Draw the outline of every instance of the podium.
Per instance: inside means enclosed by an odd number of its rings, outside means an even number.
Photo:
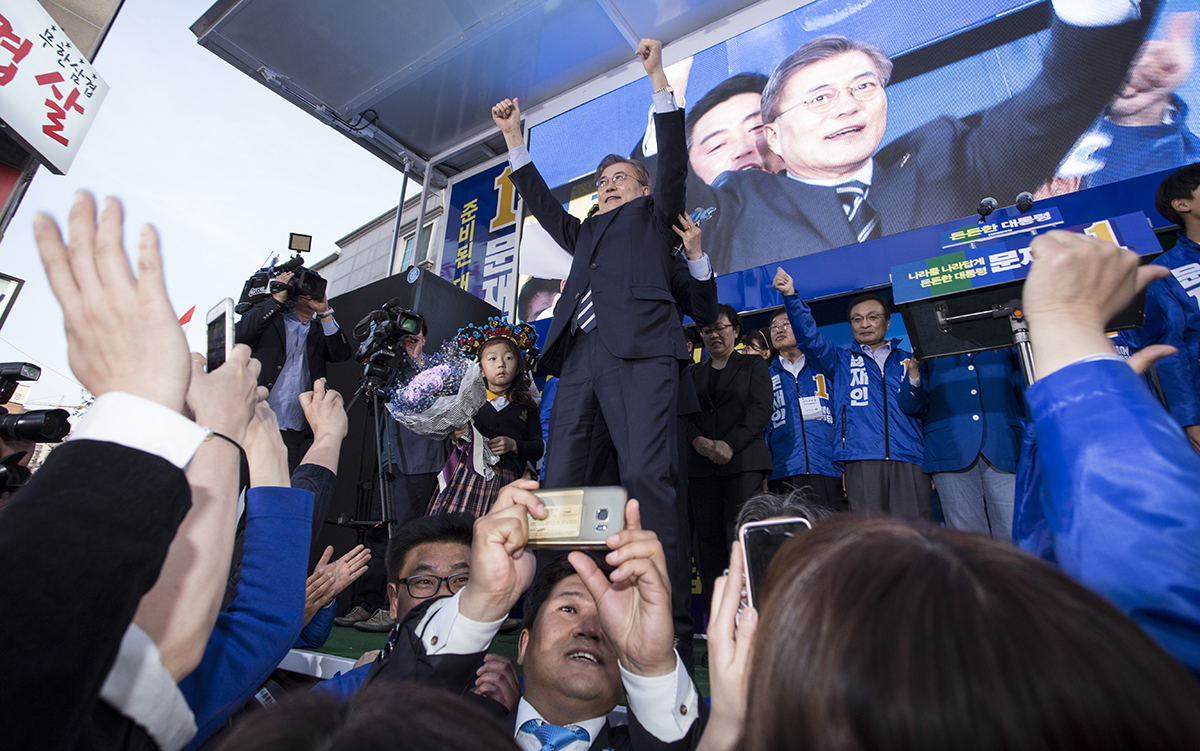
[[[916,358],[923,360],[1016,346],[1027,386],[1036,378],[1026,321],[1021,310],[1021,293],[1032,260],[1028,247],[1036,232],[1051,228],[1045,225],[944,246],[949,253],[892,268],[893,299],[900,308]],[[1147,217],[1140,212],[1067,229],[1114,242],[1143,256],[1162,252]],[[1144,324],[1145,291],[1109,323],[1109,331],[1137,328]]]

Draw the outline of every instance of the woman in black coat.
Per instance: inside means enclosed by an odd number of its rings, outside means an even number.
[[[762,357],[737,353],[734,348],[742,329],[740,318],[731,306],[721,305],[717,322],[700,330],[710,357],[691,370],[701,409],[689,427],[689,496],[694,527],[695,554],[707,602],[711,600],[712,583],[725,567],[735,532],[734,521],[741,506],[751,495],[762,489],[764,479],[772,470],[771,456],[763,436],[771,416],[773,392],[768,367]]]

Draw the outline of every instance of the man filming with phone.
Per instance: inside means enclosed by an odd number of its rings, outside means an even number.
[[[236,343],[247,344],[262,365],[258,383],[269,390],[268,404],[278,417],[282,438],[288,450],[289,471],[294,470],[312,441],[312,435],[299,402],[299,394],[312,389],[313,381],[326,377],[326,363],[349,360],[354,350],[336,321],[325,297],[322,283],[320,297],[301,294],[292,281],[295,272],[288,270],[274,278],[271,284],[272,293],[264,302],[245,312],[236,326]],[[314,271],[306,271],[306,276],[320,278]],[[320,326],[313,326],[314,318]]]

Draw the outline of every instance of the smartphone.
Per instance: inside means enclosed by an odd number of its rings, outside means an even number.
[[[769,563],[784,543],[802,532],[810,530],[811,526],[807,519],[797,517],[791,517],[748,523],[740,530],[740,537],[747,581],[748,604],[752,607],[757,607],[760,600],[759,589]]]
[[[539,520],[529,517],[530,534],[527,547],[537,549],[561,549],[604,548],[607,536],[623,530],[627,491],[621,486],[600,486],[533,491],[547,507],[547,519]]]
[[[206,372],[211,372],[225,362],[230,355],[234,344],[233,321],[233,302],[230,298],[226,298],[208,311],[206,318],[207,332],[207,349]]]

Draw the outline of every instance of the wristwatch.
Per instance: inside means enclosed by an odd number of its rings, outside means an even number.
[[[332,308],[328,308],[325,312],[317,314],[318,319],[323,319],[332,318],[334,314],[334,310]]]

